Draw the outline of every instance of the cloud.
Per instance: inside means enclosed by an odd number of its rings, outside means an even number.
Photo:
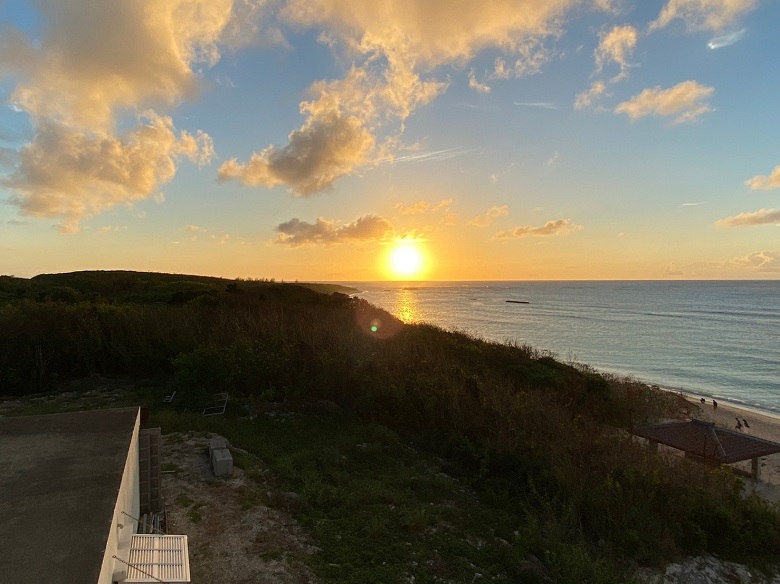
[[[676,267],[675,263],[670,263],[664,268],[663,272],[665,276],[683,276],[684,272]]]
[[[487,227],[493,224],[498,218],[508,215],[509,209],[507,205],[503,205],[501,206],[493,206],[483,215],[475,217],[468,222],[469,225],[481,227]]]
[[[279,234],[276,239],[276,243],[288,245],[295,247],[308,244],[323,245],[330,245],[348,242],[373,241],[381,241],[390,235],[393,231],[393,226],[389,221],[379,216],[370,214],[359,218],[353,222],[345,225],[340,225],[335,221],[326,220],[320,217],[313,224],[294,218],[277,226],[276,230]]]
[[[33,116],[51,118],[92,128],[105,130],[111,127],[116,111],[123,108],[135,109],[177,104],[196,95],[199,80],[193,69],[194,65],[213,66],[220,58],[220,37],[233,16],[231,0],[159,0],[149,4],[116,0],[106,0],[96,3],[89,0],[44,0],[39,3],[43,19],[49,24],[40,43],[32,41],[17,31],[0,55],[0,62],[20,80],[9,100]]]
[[[662,89],[659,85],[652,89],[645,89],[639,94],[624,102],[618,104],[614,111],[616,114],[625,113],[632,121],[648,115],[655,115],[667,117],[674,116],[674,124],[697,121],[703,114],[714,110],[706,100],[714,93],[714,88],[700,84],[695,81],[684,81],[668,89]]]
[[[494,62],[494,69],[488,78],[493,79],[502,79],[519,78],[537,74],[541,72],[543,66],[547,64],[556,55],[553,51],[541,45],[541,40],[537,38],[532,38],[519,46],[517,50],[519,57],[512,63],[501,57],[496,58]]]
[[[455,226],[457,223],[457,215],[449,209],[453,203],[453,199],[443,199],[434,204],[431,210],[434,213],[441,213],[441,217],[438,223],[447,226]]]
[[[511,55],[524,56],[528,54],[528,43],[533,40],[560,33],[562,18],[567,10],[578,7],[580,3],[574,0],[494,0],[489,10],[469,0],[434,1],[410,4],[403,1],[388,1],[367,3],[362,0],[290,0],[282,11],[282,16],[289,21],[304,26],[324,26],[342,38],[357,44],[367,36],[383,47],[404,47],[404,52],[415,60],[422,68],[427,69],[446,63],[461,64],[468,62],[482,49],[499,48]]]
[[[714,50],[730,46],[734,44],[743,38],[746,32],[745,27],[739,30],[725,35],[715,37],[709,40],[707,44],[709,48]]]
[[[636,45],[638,36],[637,30],[630,25],[614,26],[608,33],[600,32],[599,36],[600,41],[594,53],[594,57],[596,65],[596,74],[601,72],[606,63],[613,62],[619,66],[620,71],[612,81],[617,81],[627,76],[629,68],[632,66],[628,60],[632,55]]]
[[[320,82],[314,84],[309,90],[319,98],[300,104],[301,113],[307,118],[301,128],[290,133],[287,146],[270,146],[252,155],[248,163],[243,164],[234,159],[227,162],[220,167],[218,174],[220,180],[239,179],[244,185],[270,187],[283,184],[296,196],[308,196],[331,188],[336,179],[352,173],[360,166],[381,161],[375,153],[376,140],[370,128],[382,114],[404,119],[418,106],[430,100],[443,90],[444,85],[436,82],[423,82],[403,64],[392,59],[382,81],[366,67],[353,67],[344,79],[328,83]]]
[[[378,162],[381,164],[419,163],[421,162],[446,160],[461,156],[469,155],[474,153],[474,151],[457,147],[433,151],[423,152],[416,152],[412,154],[397,155],[390,153],[383,159]]]
[[[491,93],[492,89],[490,86],[480,82],[477,80],[473,68],[469,73],[469,87],[480,93],[484,93],[486,94]]]
[[[650,24],[650,31],[661,28],[666,26],[675,19],[679,19],[683,21],[688,29],[692,31],[703,30],[720,31],[737,21],[741,15],[754,8],[757,4],[756,0],[669,0],[662,9],[657,19]]]
[[[681,207],[693,207],[703,205],[708,203],[706,202],[701,201],[703,202],[694,202],[683,203],[679,206]]]
[[[638,35],[637,29],[629,25],[615,26],[607,32],[599,32],[599,43],[594,51],[595,69],[592,76],[598,76],[608,63],[614,63],[618,65],[619,69],[618,73],[609,79],[597,79],[593,81],[588,89],[575,96],[574,108],[578,110],[587,108],[602,97],[608,95],[606,86],[619,82],[628,76],[629,69],[634,66],[629,60],[636,46]]]
[[[375,143],[374,137],[361,120],[353,116],[344,116],[335,106],[328,111],[323,111],[322,104],[307,103],[303,105],[312,112],[302,128],[291,133],[288,144],[283,147],[270,146],[258,153],[253,154],[248,163],[243,164],[234,159],[227,161],[219,168],[218,176],[221,181],[235,179],[249,186],[272,187],[281,184],[287,185],[295,195],[305,197],[332,187],[336,179],[350,173],[357,167],[368,162]]]
[[[592,83],[590,88],[584,92],[580,93],[575,96],[574,108],[578,110],[588,107],[596,100],[606,93],[606,84],[601,81],[596,81]]]
[[[291,133],[286,146],[270,146],[252,155],[249,162],[229,161],[220,168],[219,176],[222,180],[235,179],[254,186],[284,185],[295,195],[306,196],[331,188],[338,178],[354,173],[361,167],[381,162],[385,153],[377,145],[377,134],[389,125],[402,122],[418,108],[428,103],[447,89],[448,83],[428,76],[435,68],[446,65],[464,66],[480,51],[490,48],[502,51],[489,78],[510,78],[537,72],[553,53],[543,47],[544,40],[561,35],[563,17],[567,11],[579,5],[578,0],[496,0],[489,11],[469,0],[415,3],[412,10],[408,2],[391,0],[367,3],[362,0],[288,0],[277,13],[281,20],[298,28],[310,28],[324,31],[320,38],[354,64],[341,80],[316,82],[308,89],[312,99],[300,104],[304,119],[301,128]],[[472,75],[472,86],[483,92],[487,86]]]
[[[6,147],[0,147],[0,167],[12,167],[16,164],[18,157],[18,153],[15,149]]]
[[[99,229],[99,234],[105,234],[115,232],[126,231],[128,226],[124,225],[115,225],[113,226],[104,226]]]
[[[259,29],[258,20],[269,2],[244,0],[157,0],[153,2],[127,2],[123,0],[43,0],[37,2],[44,32],[39,39],[14,29],[5,30],[0,41],[0,73],[14,82],[8,104],[29,116],[33,132],[30,143],[22,147],[15,170],[2,183],[15,191],[11,198],[27,215],[63,218],[63,230],[77,231],[79,220],[116,205],[159,194],[156,189],[174,176],[178,162],[184,157],[201,164],[213,157],[211,139],[204,133],[177,132],[170,119],[153,111],[174,106],[197,95],[203,68],[218,63],[223,47],[234,48],[249,44]],[[138,127],[120,130],[134,117]]]
[[[79,221],[118,204],[128,204],[155,195],[158,186],[171,180],[175,174],[177,161],[184,157],[200,164],[208,162],[213,155],[213,146],[209,136],[200,132],[194,136],[183,131],[177,134],[170,118],[147,112],[140,120],[146,123],[118,137],[108,133],[86,132],[52,121],[41,122],[32,142],[23,147],[19,155],[20,163],[14,172],[2,180],[2,184],[15,192],[11,199],[26,216],[62,219],[61,227],[68,232],[78,231]]]
[[[780,188],[780,164],[773,169],[769,176],[764,176],[758,175],[753,177],[744,183],[753,190],[769,190],[777,188]]]
[[[221,235],[210,234],[207,239],[220,245],[225,245],[230,239],[230,235],[226,233],[222,233]],[[197,236],[191,239],[195,240]]]
[[[426,201],[419,201],[408,205],[403,205],[399,204],[395,206],[400,210],[402,215],[415,215],[424,213],[428,209],[429,205]]]
[[[515,227],[511,230],[499,232],[494,237],[498,239],[517,238],[531,236],[537,236],[539,237],[565,235],[582,230],[583,226],[575,224],[569,219],[560,219],[546,222],[543,226],[531,226]]]
[[[776,224],[780,225],[780,209],[762,209],[755,212],[748,212],[742,213],[716,221],[715,225],[722,227],[733,227],[750,226],[770,224]]]
[[[513,101],[514,106],[539,108],[544,109],[555,110],[560,109],[554,103],[548,102],[523,102]]]
[[[759,252],[754,252],[740,258],[735,258],[732,263],[739,266],[752,267],[761,272],[780,272],[780,251],[763,251]]]
[[[624,0],[592,0],[593,5],[595,9],[612,14],[617,14],[621,11]]]
[[[194,225],[189,224],[191,225],[185,225],[183,229],[186,231],[193,232],[204,232],[208,231],[204,228]]]
[[[432,209],[433,212],[437,212],[441,210],[447,210],[451,206],[454,201],[453,199],[442,199],[435,204]]]

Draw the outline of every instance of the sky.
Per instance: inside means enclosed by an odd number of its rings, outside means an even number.
[[[117,269],[304,281],[447,280],[780,279],[780,2],[765,0],[136,0],[0,0],[0,274],[28,277],[41,273]]]

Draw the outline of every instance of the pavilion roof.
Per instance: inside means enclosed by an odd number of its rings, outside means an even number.
[[[723,463],[730,463],[757,458],[780,452],[780,443],[774,442],[728,429],[717,427],[714,423],[693,419],[687,422],[672,422],[659,424],[634,430],[635,435],[675,448],[708,460]]]

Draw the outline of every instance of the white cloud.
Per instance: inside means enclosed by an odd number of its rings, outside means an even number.
[[[709,40],[707,44],[709,48],[714,50],[730,46],[736,43],[743,38],[746,32],[745,28],[741,29],[725,35],[715,37]]]
[[[582,230],[584,226],[573,223],[570,219],[560,219],[546,222],[543,226],[535,226],[529,225],[521,227],[515,227],[510,230],[497,233],[494,237],[499,239],[516,238],[535,236],[539,237],[565,235]]]
[[[3,185],[15,191],[10,200],[20,207],[23,214],[30,216],[61,219],[63,231],[77,232],[79,221],[118,204],[129,204],[155,195],[158,186],[171,180],[175,174],[177,161],[182,157],[201,164],[208,162],[213,155],[213,145],[208,135],[201,133],[193,136],[183,131],[177,134],[170,118],[147,112],[138,128],[117,137],[110,133],[86,132],[51,121],[40,122],[33,142],[21,148],[19,167],[2,181]]]
[[[398,208],[402,215],[415,215],[424,213],[428,209],[429,205],[426,201],[420,201],[407,205],[398,204],[395,208]]]
[[[768,190],[780,188],[780,164],[773,169],[769,176],[764,176],[758,175],[753,177],[744,183],[753,190]]]
[[[276,230],[279,234],[276,239],[276,243],[288,245],[295,247],[308,244],[323,245],[330,245],[348,242],[375,241],[380,241],[388,237],[393,231],[393,226],[389,221],[379,216],[370,214],[359,218],[353,222],[345,225],[339,225],[337,221],[326,220],[320,217],[313,224],[294,218],[277,226]]]
[[[509,211],[508,205],[503,205],[501,206],[492,206],[485,214],[473,218],[467,224],[480,227],[487,227],[491,225],[499,218],[508,215]]]
[[[220,180],[238,179],[245,185],[271,187],[281,184],[287,185],[296,196],[308,196],[331,187],[337,178],[350,173],[357,167],[368,162],[375,143],[374,137],[359,118],[341,114],[334,104],[329,111],[320,103],[306,103],[302,106],[311,113],[303,128],[290,133],[288,145],[281,148],[272,145],[253,155],[248,163],[243,164],[234,159],[227,161],[219,168],[218,175]]]
[[[588,107],[596,100],[605,95],[606,89],[606,84],[601,81],[596,81],[592,83],[590,88],[584,92],[580,93],[575,96],[574,108],[578,110]]]
[[[665,276],[683,276],[684,272],[678,268],[674,263],[670,263],[664,268],[663,272]]]
[[[501,48],[509,55],[527,56],[529,40],[558,34],[561,29],[561,20],[567,10],[581,5],[578,0],[494,0],[487,11],[483,5],[467,0],[432,0],[425,2],[394,1],[368,2],[361,0],[290,0],[281,13],[289,21],[306,26],[326,26],[336,34],[358,45],[361,39],[369,36],[384,47],[405,46],[404,52],[411,57],[423,68],[428,69],[444,63],[462,64],[468,62],[480,51],[487,48]]]
[[[252,155],[248,164],[232,160],[223,165],[219,174],[221,179],[237,179],[247,184],[267,187],[283,184],[295,194],[305,196],[331,187],[338,178],[355,172],[358,168],[387,159],[387,153],[376,147],[378,131],[390,124],[401,122],[414,111],[445,91],[448,83],[432,78],[422,78],[441,65],[464,66],[482,49],[495,48],[502,52],[489,78],[509,78],[538,72],[552,53],[543,47],[544,39],[559,36],[566,11],[581,4],[579,0],[495,0],[489,10],[470,0],[433,1],[411,4],[403,0],[372,2],[360,0],[288,0],[278,13],[282,20],[297,27],[325,30],[320,39],[355,63],[342,80],[316,82],[309,88],[313,99],[300,105],[305,118],[301,128],[291,133],[287,146],[270,146]],[[485,92],[487,86],[472,76],[472,87]]]
[[[453,199],[442,199],[437,202],[432,208],[433,212],[445,211],[449,210],[449,207],[454,203]]]
[[[96,3],[89,0],[44,0],[39,3],[44,20],[49,24],[45,37],[37,44],[16,32],[13,52],[4,51],[0,59],[20,80],[9,99],[34,117],[51,118],[93,129],[107,130],[111,127],[117,110],[156,107],[162,104],[172,105],[195,95],[199,83],[192,66],[200,64],[210,66],[220,59],[218,41],[232,15],[232,0],[158,0],[150,4],[115,0],[106,0]]]
[[[637,43],[638,31],[631,25],[613,26],[608,32],[599,32],[599,43],[594,52],[595,69],[592,76],[599,76],[607,64],[614,63],[619,67],[618,73],[608,79],[597,79],[593,81],[588,89],[575,96],[574,108],[578,110],[587,108],[602,97],[608,95],[607,86],[619,82],[628,76],[629,69],[634,66],[629,60],[632,55]]]
[[[99,234],[106,234],[114,232],[127,231],[127,225],[114,225],[112,226],[104,226],[99,229]]]
[[[550,102],[527,102],[513,101],[514,106],[539,108],[544,109],[555,110],[560,109],[554,103]]]
[[[715,224],[721,227],[729,227],[752,226],[770,224],[780,225],[780,209],[762,209],[755,212],[749,212],[741,213],[737,215],[718,220]]]
[[[555,56],[555,52],[543,46],[541,38],[531,38],[519,46],[516,51],[518,57],[512,62],[508,62],[505,58],[501,57],[496,58],[494,62],[494,69],[489,78],[492,79],[502,79],[519,78],[537,74],[541,72],[543,66],[547,64]]]
[[[732,259],[732,263],[736,265],[754,268],[758,271],[763,272],[780,272],[780,251],[762,251],[760,252],[753,252],[743,257]]]
[[[156,0],[152,2],[128,2],[124,0],[42,0],[36,3],[44,26],[41,38],[33,38],[18,30],[4,30],[0,44],[0,72],[15,83],[8,102],[29,116],[34,133],[30,143],[22,148],[15,170],[3,182],[14,191],[11,198],[27,215],[62,218],[64,230],[77,230],[79,220],[117,205],[160,194],[157,187],[173,178],[180,158],[187,158],[200,164],[212,159],[213,145],[205,133],[176,132],[170,118],[156,113],[150,109],[171,107],[198,94],[200,70],[218,63],[223,46],[238,47],[249,42],[258,29],[257,19],[268,2],[244,0]],[[133,116],[138,117],[138,127],[119,132],[116,128]]]
[[[474,151],[458,147],[433,151],[419,151],[409,154],[398,155],[391,152],[387,153],[385,157],[379,160],[380,164],[420,163],[422,162],[448,160],[456,157],[474,154]]]
[[[375,150],[376,142],[372,127],[388,115],[402,120],[423,103],[431,100],[445,88],[443,83],[421,81],[402,60],[388,56],[389,65],[380,80],[368,65],[353,67],[344,79],[328,83],[320,82],[313,84],[309,90],[319,98],[300,104],[301,112],[306,118],[302,127],[290,133],[287,146],[270,146],[252,155],[248,163],[243,164],[234,159],[223,164],[219,170],[219,180],[238,179],[245,185],[271,187],[281,184],[287,186],[296,196],[307,196],[331,188],[336,179],[352,173],[361,165],[383,161]],[[370,62],[380,57],[376,47],[365,49],[371,53]]]
[[[491,93],[492,89],[489,85],[482,83],[477,80],[473,68],[469,73],[469,87],[480,93]]]
[[[595,9],[608,13],[613,14],[618,14],[621,10],[624,4],[624,0],[593,0],[592,2]]]
[[[618,104],[614,111],[617,114],[624,113],[630,117],[632,121],[648,115],[655,115],[667,117],[674,117],[673,124],[697,121],[705,113],[712,111],[712,107],[707,101],[714,91],[714,88],[700,84],[695,81],[684,81],[667,90],[658,86],[652,89],[645,89],[639,94],[624,102]]]
[[[636,46],[638,35],[637,31],[633,26],[627,25],[613,27],[608,33],[601,32],[599,35],[600,42],[594,53],[597,74],[601,72],[607,62],[613,62],[619,66],[619,73],[612,81],[617,81],[627,76],[629,68],[633,65],[627,60],[631,57]]]
[[[657,20],[650,24],[650,30],[662,28],[666,26],[675,19],[681,19],[689,30],[706,30],[719,31],[734,23],[745,13],[754,8],[757,4],[756,0],[669,0],[660,13]]]
[[[18,157],[18,153],[15,149],[6,147],[0,147],[0,167],[13,167],[17,163]]]

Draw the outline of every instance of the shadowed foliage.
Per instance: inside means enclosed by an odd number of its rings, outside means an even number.
[[[708,470],[681,458],[652,455],[627,431],[632,426],[665,417],[681,417],[691,406],[682,398],[633,381],[604,376],[586,367],[562,363],[529,347],[488,342],[426,324],[406,325],[365,301],[342,294],[344,288],[319,286],[330,295],[292,284],[124,272],[85,272],[35,277],[30,280],[0,277],[0,382],[4,396],[56,391],[63,382],[91,375],[166,376],[181,408],[198,409],[215,393],[226,391],[246,403],[331,403],[358,419],[385,427],[444,460],[488,501],[518,509],[523,518],[514,544],[556,573],[580,573],[583,578],[557,581],[607,581],[600,575],[633,562],[653,564],[690,552],[713,552],[729,557],[772,557],[780,545],[780,514],[759,499],[742,497],[740,481],[728,472]],[[407,518],[411,526],[427,521],[423,514]]]

